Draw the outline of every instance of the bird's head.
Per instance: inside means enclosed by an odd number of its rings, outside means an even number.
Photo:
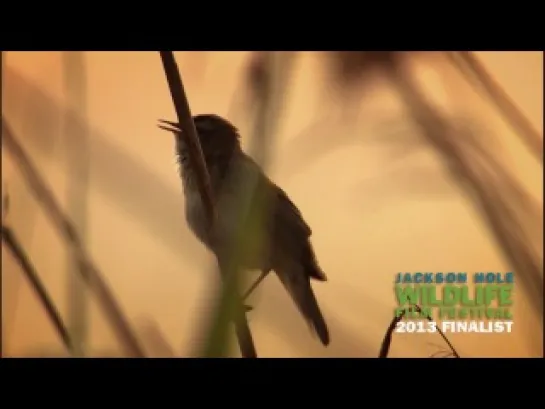
[[[218,156],[231,156],[235,150],[240,150],[240,143],[238,129],[227,120],[215,114],[202,114],[192,117],[194,122],[200,144],[206,159],[211,159]],[[160,120],[161,124],[159,127],[175,134],[178,153],[183,155],[187,154],[186,142],[183,132],[178,123]]]

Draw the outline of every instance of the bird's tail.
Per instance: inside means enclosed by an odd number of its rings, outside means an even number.
[[[311,286],[309,276],[298,263],[290,265],[275,270],[280,280],[303,316],[318,336],[323,345],[327,346],[330,341],[328,327],[321,312]]]

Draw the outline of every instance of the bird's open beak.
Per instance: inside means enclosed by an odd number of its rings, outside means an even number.
[[[162,129],[176,134],[180,134],[182,131],[178,123],[173,122],[161,119],[159,119],[160,124],[157,126]]]

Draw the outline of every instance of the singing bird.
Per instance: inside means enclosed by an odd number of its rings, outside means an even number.
[[[283,190],[270,180],[256,162],[242,151],[238,129],[227,120],[215,114],[194,115],[193,119],[209,175],[217,212],[213,244],[208,234],[206,214],[201,201],[194,170],[189,162],[188,149],[180,127],[177,123],[161,120],[159,127],[174,133],[176,154],[180,165],[180,173],[186,205],[186,219],[190,228],[200,241],[217,255],[226,249],[232,241],[237,222],[229,211],[239,196],[239,186],[251,172],[267,201],[263,211],[263,239],[261,247],[247,249],[241,263],[241,267],[248,270],[258,270],[263,273],[250,291],[273,269],[294,302],[297,308],[324,345],[328,345],[330,340],[328,328],[311,287],[311,280],[327,281],[326,275],[319,266],[310,240],[311,230],[304,220],[300,211]],[[257,206],[254,199],[250,204],[250,214],[252,206]]]

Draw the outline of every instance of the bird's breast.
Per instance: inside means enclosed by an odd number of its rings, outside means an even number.
[[[190,190],[185,190],[185,214],[187,222],[190,228],[200,241],[209,247],[210,247],[207,233],[207,222],[200,196],[198,191]]]

